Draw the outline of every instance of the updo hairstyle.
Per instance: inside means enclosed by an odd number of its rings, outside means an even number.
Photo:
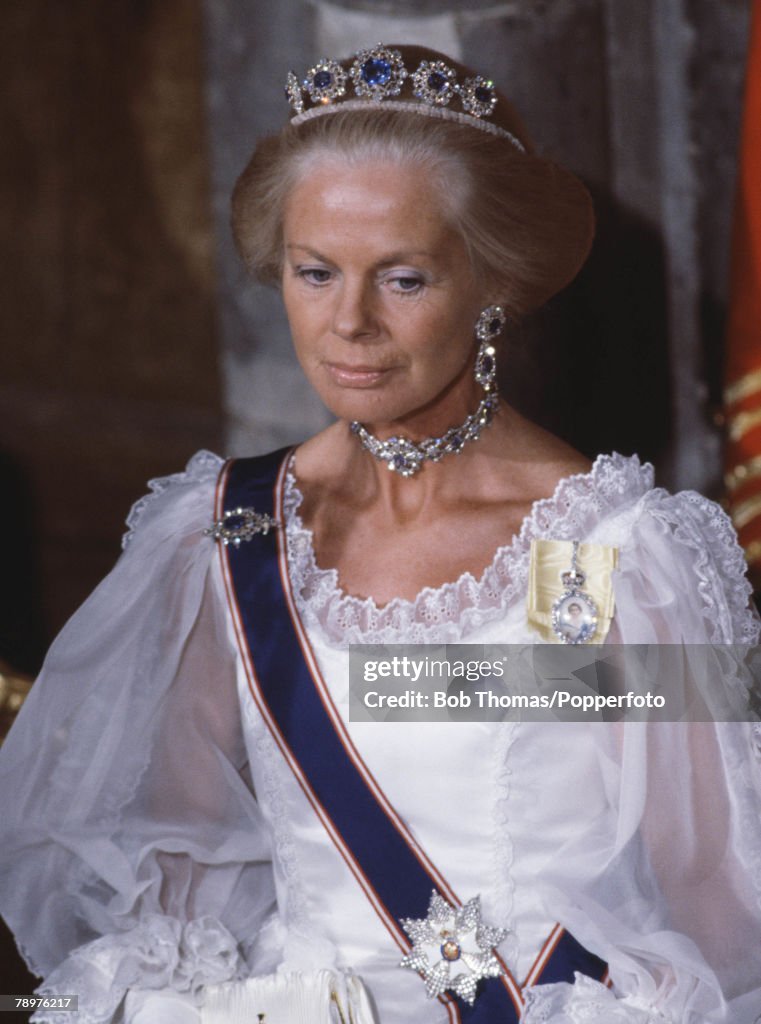
[[[519,317],[538,307],[572,280],[588,255],[595,225],[589,192],[575,176],[537,154],[509,101],[499,91],[496,109],[489,120],[512,133],[526,147],[523,153],[507,139],[459,123],[400,110],[374,109],[370,99],[365,110],[341,110],[339,101],[331,112],[296,125],[288,124],[278,135],[261,139],[236,185],[232,200],[232,228],[236,246],[249,272],[261,282],[280,284],[283,261],[282,225],[285,204],[290,191],[320,159],[339,160],[343,166],[388,162],[412,165],[440,193],[444,211],[465,242],[476,278],[483,283],[491,301],[502,302],[511,318]],[[409,70],[424,60],[443,60],[456,69],[461,80],[474,73],[444,55],[420,47],[397,46]]]

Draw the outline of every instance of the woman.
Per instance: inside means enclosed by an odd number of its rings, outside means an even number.
[[[3,753],[3,909],[33,970],[47,977],[41,992],[80,994],[79,1022],[377,1020],[385,1024],[451,1021],[752,1022],[761,1011],[758,770],[750,727],[462,722],[393,726],[348,721],[345,647],[352,642],[747,644],[758,639],[740,552],[725,514],[700,496],[653,490],[651,469],[634,458],[601,455],[593,464],[498,400],[493,380],[504,327],[568,283],[584,260],[593,233],[589,196],[572,176],[537,156],[508,103],[488,82],[435,52],[378,46],[341,65],[326,59],[287,86],[295,116],[281,134],[260,144],[235,191],[232,225],[251,271],[280,285],[303,371],[338,421],[294,451],[228,464],[205,452],[134,507],[124,557],[59,638]],[[42,1009],[35,1020],[62,1019]]]

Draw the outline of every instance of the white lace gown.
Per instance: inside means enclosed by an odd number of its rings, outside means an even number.
[[[610,965],[612,991],[588,979],[531,989],[523,1020],[534,1022],[753,1024],[761,1011],[761,766],[752,725],[635,725],[511,723],[348,723],[346,648],[350,642],[536,643],[526,621],[527,556],[532,538],[587,541],[619,548],[612,643],[749,644],[759,640],[741,553],[724,512],[697,494],[653,490],[651,467],[618,455],[598,457],[591,472],[562,480],[552,498],[536,504],[513,543],[500,549],[480,581],[470,576],[383,607],[342,594],[335,572],[317,567],[310,534],[298,517],[300,497],[292,475],[286,485],[285,511],[289,572],[301,617],[333,699],[366,763],[407,825],[462,900],[480,894],[484,920],[509,931],[499,950],[515,978],[524,979],[556,921]],[[124,557],[60,635],[0,757],[0,904],[33,970],[45,977],[42,993],[79,994],[79,1024],[193,1024],[206,986],[281,970],[305,972],[326,968],[359,976],[372,996],[381,1024],[444,1024],[450,1019],[416,974],[398,967],[399,953],[302,794],[252,702],[229,616],[216,544],[202,532],[211,522],[220,459],[200,452],[183,473],[152,484],[153,493],[134,507]],[[61,1014],[42,1011],[33,1019],[60,1023]],[[727,686],[717,660],[716,687]]]

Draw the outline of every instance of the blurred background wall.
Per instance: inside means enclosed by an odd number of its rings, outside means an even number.
[[[0,354],[0,662],[34,674],[51,637],[115,561],[126,511],[146,489],[146,478],[180,469],[195,448],[222,446],[223,422],[219,378],[204,90],[205,85],[201,6],[187,0],[99,3],[92,0],[6,0],[0,7],[0,85],[3,272],[0,276],[2,323]],[[34,982],[24,972],[6,931],[0,937],[0,992],[29,993]],[[9,1024],[27,1016],[4,1012]]]
[[[220,340],[231,446],[235,452],[250,449],[252,436],[264,444],[295,439],[322,422],[304,385],[291,379],[288,334],[274,293],[245,283],[226,230],[228,194],[257,134],[277,128],[286,114],[281,95],[284,70],[292,66],[301,77],[316,57],[342,55],[377,40],[423,42],[450,52],[495,78],[516,103],[541,149],[576,171],[594,192],[600,228],[592,259],[574,286],[519,332],[502,384],[516,403],[589,454],[614,448],[656,459],[663,483],[712,490],[720,477],[720,443],[713,417],[720,398],[721,340],[727,283],[730,227],[749,6],[744,0],[507,0],[260,0],[255,5],[206,0],[212,183],[220,276]]]
[[[0,89],[4,260],[0,357],[0,660],[33,674],[51,637],[117,557],[125,514],[150,477],[177,471],[199,446],[233,454],[261,451],[303,437],[326,423],[326,412],[307,390],[293,359],[277,295],[244,280],[227,228],[229,192],[259,134],[277,128],[287,115],[282,86],[289,67],[302,75],[319,56],[340,56],[373,42],[421,42],[442,48],[496,79],[516,103],[541,149],[580,174],[595,195],[599,234],[591,260],[575,284],[517,332],[503,382],[513,400],[589,454],[614,448],[656,460],[661,483],[715,493],[720,479],[719,400],[736,157],[750,0],[227,0],[5,1],[0,10]],[[14,978],[19,964],[3,958]]]
[[[3,571],[0,657],[33,671],[44,645],[113,561],[127,508],[145,489],[145,477],[178,469],[196,446],[220,446],[222,436],[206,135],[201,9],[185,0],[105,4],[76,0],[53,4],[35,0],[10,0],[0,9],[0,107],[3,116],[1,178],[3,201],[2,344],[0,348],[0,476],[3,495],[0,546]]]

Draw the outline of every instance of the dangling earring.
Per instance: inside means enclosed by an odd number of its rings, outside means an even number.
[[[373,435],[358,421],[351,421],[350,429],[365,449],[377,459],[385,461],[389,470],[406,477],[416,475],[426,461],[437,462],[445,455],[460,453],[466,443],[476,441],[484,428],[490,424],[498,406],[499,398],[496,385],[496,350],[491,342],[502,332],[506,322],[506,313],[500,305],[492,305],[483,310],[478,318],[475,329],[476,336],[480,343],[474,368],[475,378],[485,393],[474,413],[470,414],[463,423],[447,430],[445,434],[417,442],[413,442],[403,437],[393,437],[382,441]]]
[[[487,392],[495,389],[496,373],[496,349],[491,342],[502,333],[506,323],[506,315],[503,307],[496,305],[490,305],[481,312],[476,323],[475,334],[480,343],[475,362],[474,375],[476,380]]]

